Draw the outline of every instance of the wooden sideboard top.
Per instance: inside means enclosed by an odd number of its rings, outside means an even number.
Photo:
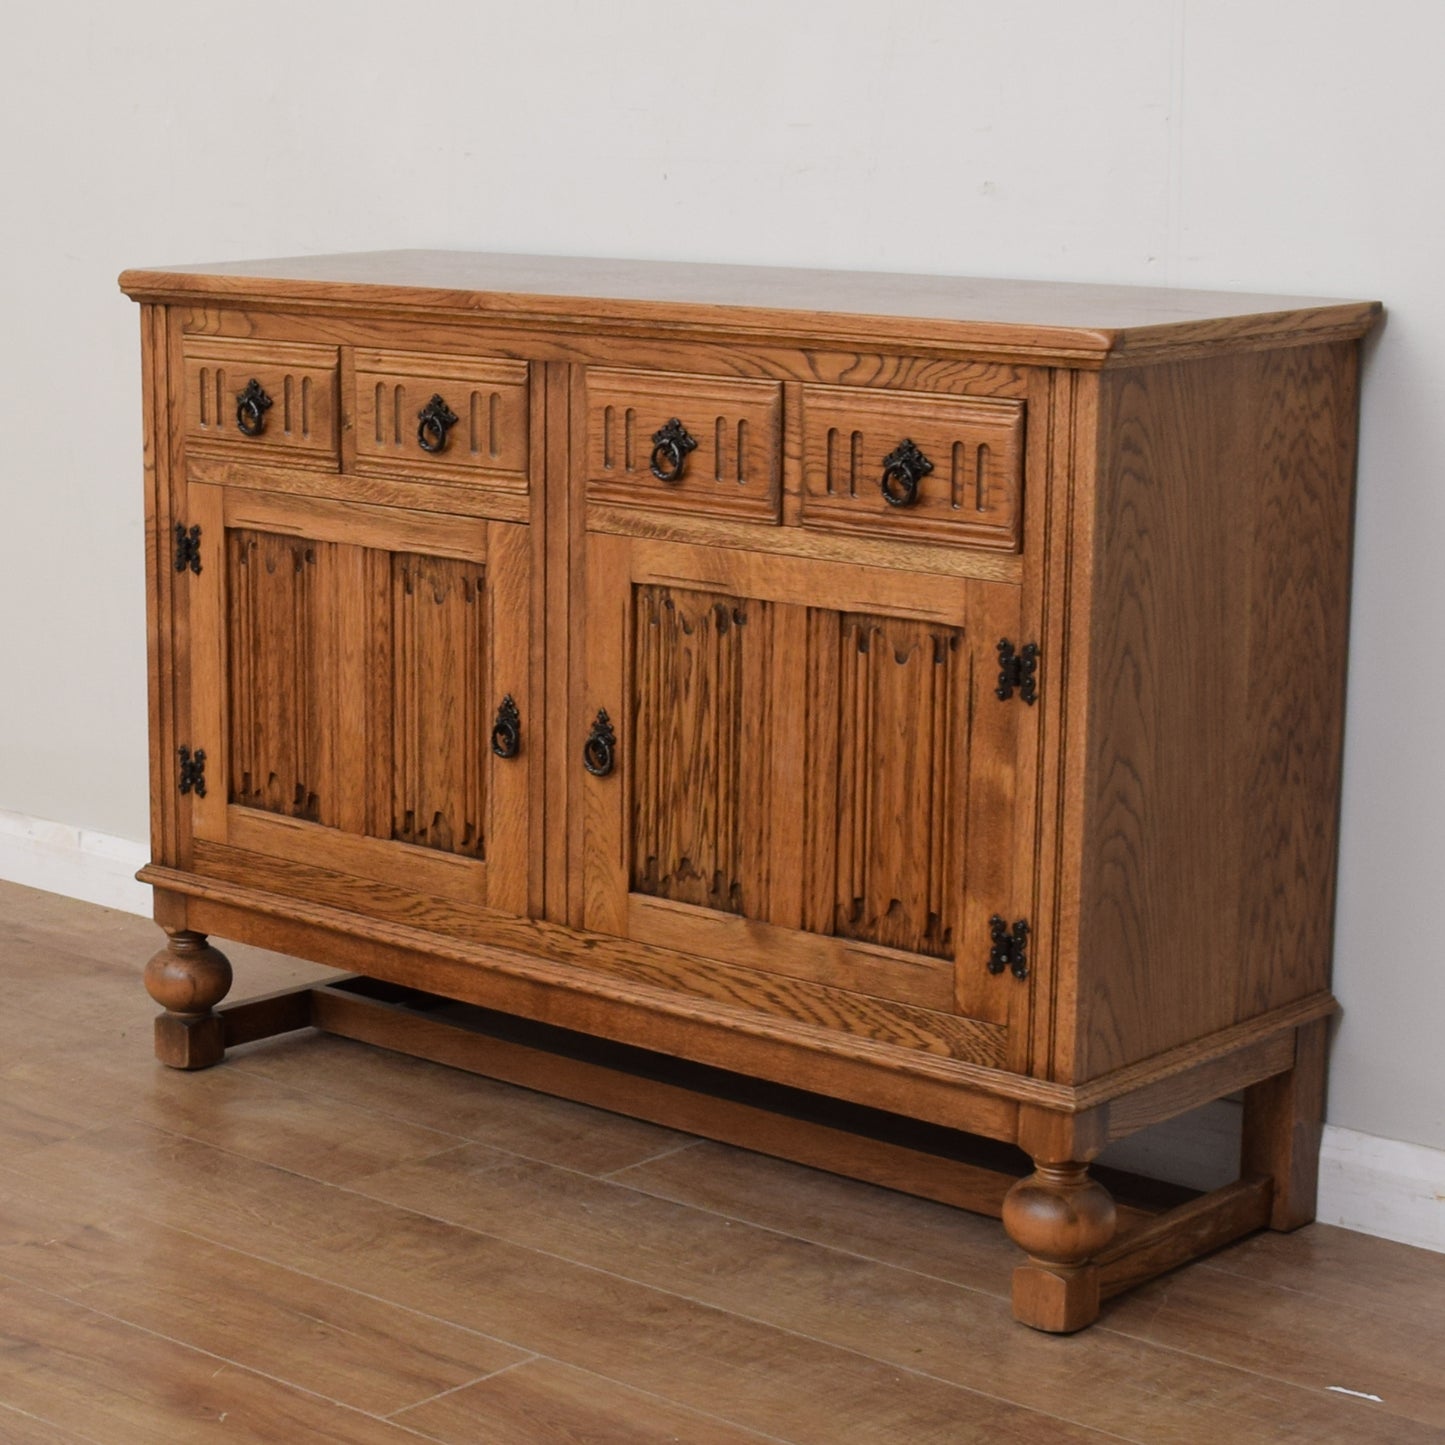
[[[1160,288],[672,262],[415,250],[351,253],[125,271],[120,288],[139,301],[215,300],[379,312],[447,312],[550,327],[659,324],[659,306],[667,307],[666,326],[735,335],[761,334],[846,344],[869,342],[959,347],[1060,364],[1098,366],[1109,361],[1360,337],[1381,315],[1380,303]]]

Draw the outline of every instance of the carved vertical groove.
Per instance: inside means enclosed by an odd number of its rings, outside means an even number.
[[[476,858],[484,857],[485,758],[489,757],[484,695],[487,672],[484,573],[476,564],[411,554],[394,554],[391,561],[392,625],[392,799],[390,837],[416,845]]]
[[[833,645],[838,649],[838,770],[835,905],[831,931],[845,937],[938,957],[952,957],[957,923],[955,836],[959,815],[955,789],[962,672],[968,665],[960,631],[912,621],[852,614],[813,614],[831,620],[832,626],[810,627],[810,647]]]
[[[234,530],[227,533],[228,571],[229,688],[231,701],[230,800],[236,804],[328,824],[334,822],[336,800],[321,796],[320,776],[328,714],[336,699],[322,697],[318,670],[322,645],[324,591],[330,585],[331,547],[258,531]]]
[[[766,831],[764,780],[768,771],[762,715],[773,604],[717,594],[642,585],[636,589],[634,659],[633,889],[643,893],[758,918],[767,918],[768,901],[760,840]]]

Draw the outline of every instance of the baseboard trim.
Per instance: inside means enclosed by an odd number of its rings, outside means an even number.
[[[1323,1222],[1438,1252],[1445,1252],[1445,1150],[1382,1138],[1326,1124],[1322,1141],[1317,1218]]]
[[[1326,1124],[1322,1141],[1318,1220],[1364,1233],[1445,1253],[1445,1150],[1404,1143]],[[147,844],[0,809],[0,879],[147,917],[151,915],[152,889],[135,881],[134,873],[150,860]],[[1109,1162],[1197,1188],[1211,1188],[1237,1170],[1239,1105],[1222,1101],[1112,1146]]]
[[[0,809],[0,879],[143,916],[152,915],[152,889],[135,881],[134,873],[149,860],[149,847],[144,843]]]

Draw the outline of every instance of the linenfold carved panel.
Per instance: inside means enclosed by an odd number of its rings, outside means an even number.
[[[487,646],[484,568],[474,563],[399,552],[391,556],[391,836],[400,841],[480,859],[484,856],[485,772],[491,755],[489,749],[490,716],[484,712]]]
[[[792,860],[805,876],[806,930],[939,958],[953,958],[961,917],[969,668],[961,629],[909,620],[794,606],[677,587],[642,585],[634,588],[632,890],[792,927],[798,920],[773,915],[768,858],[773,825],[783,814],[807,815],[806,837],[827,839]],[[780,732],[769,681],[781,669],[807,675],[802,733],[811,741],[803,767],[780,774],[769,755]],[[797,779],[792,795],[776,786],[781,774]],[[805,627],[784,625],[802,613]],[[790,636],[796,656],[783,657]]]
[[[334,629],[331,619],[337,546],[245,528],[227,531],[227,597],[230,712],[230,800],[238,805],[334,825],[337,801],[330,786],[332,729],[325,714],[337,704],[328,688]]]
[[[813,612],[811,619],[816,646],[837,646],[837,856],[834,931],[842,936],[942,958],[954,957],[959,901],[961,782],[965,777],[968,657],[960,630],[893,618]]]
[[[766,749],[762,726],[767,694],[763,672],[772,604],[692,590],[640,585],[635,591],[633,890],[757,918],[767,917],[763,855]]]

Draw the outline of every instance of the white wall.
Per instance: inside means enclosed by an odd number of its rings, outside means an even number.
[[[1422,0],[1112,0],[1108,3],[917,0],[639,0],[450,0],[202,6],[177,0],[11,2],[0,55],[0,339],[0,809],[137,840],[146,832],[137,320],[113,282],[122,266],[397,246],[454,246],[1155,283],[1383,298],[1392,318],[1370,353],[1365,393],[1337,979],[1346,1012],[1334,1055],[1330,1119],[1360,1132],[1445,1148],[1445,1073],[1438,1044],[1445,1012],[1445,679],[1435,627],[1444,613],[1445,285],[1440,284],[1445,124],[1438,75],[1445,11]]]

